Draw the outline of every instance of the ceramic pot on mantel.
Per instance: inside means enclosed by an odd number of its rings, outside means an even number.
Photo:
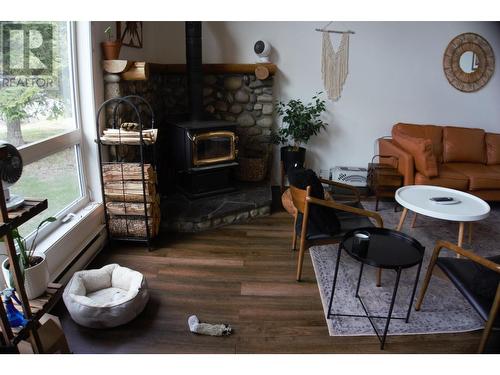
[[[101,42],[101,47],[104,61],[105,60],[117,60],[119,57],[119,55],[122,44],[120,40],[116,40],[114,41],[107,41]]]
[[[34,257],[41,260],[35,265],[24,270],[24,285],[28,300],[34,299],[44,294],[47,288],[49,281],[49,274],[47,261],[44,254],[36,254]],[[5,259],[2,263],[2,270],[5,281],[8,287],[15,288],[15,286],[10,284],[9,259]]]

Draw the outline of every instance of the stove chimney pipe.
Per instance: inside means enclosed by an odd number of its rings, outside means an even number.
[[[202,61],[202,25],[201,21],[189,21],[185,23],[186,49],[187,79],[188,89],[189,107],[190,121],[201,121],[203,118],[203,84]]]

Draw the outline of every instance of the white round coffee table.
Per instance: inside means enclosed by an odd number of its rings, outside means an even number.
[[[405,219],[409,210],[419,214],[439,219],[459,222],[458,246],[462,246],[464,234],[464,229],[466,221],[470,223],[484,219],[489,215],[490,207],[487,202],[471,194],[456,190],[442,187],[425,185],[410,185],[399,188],[396,192],[395,197],[396,201],[404,207],[397,229],[399,231],[402,227]],[[451,197],[458,203],[448,204],[436,203],[429,199],[435,197]],[[471,235],[471,228],[469,228],[469,235]]]

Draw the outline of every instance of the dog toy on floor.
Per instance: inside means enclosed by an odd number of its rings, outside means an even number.
[[[196,315],[193,315],[188,318],[188,323],[190,331],[197,334],[207,335],[214,336],[226,336],[232,334],[232,328],[227,324],[217,324],[201,323]]]

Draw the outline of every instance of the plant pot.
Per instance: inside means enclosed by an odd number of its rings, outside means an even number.
[[[120,49],[121,49],[122,42],[117,40],[115,41],[111,41],[101,42],[101,47],[103,55],[103,59],[106,60],[115,60],[119,58]]]
[[[281,161],[283,162],[285,173],[286,174],[288,170],[296,165],[300,168],[304,167],[306,148],[301,147],[297,150],[290,146],[285,146],[280,148]]]
[[[37,254],[36,257],[42,258],[42,261],[34,266],[25,269],[24,276],[24,285],[28,299],[34,299],[45,293],[49,280],[49,276],[48,265],[44,254]],[[9,258],[2,262],[2,270],[5,281],[8,287],[15,288],[15,286],[10,284]]]

